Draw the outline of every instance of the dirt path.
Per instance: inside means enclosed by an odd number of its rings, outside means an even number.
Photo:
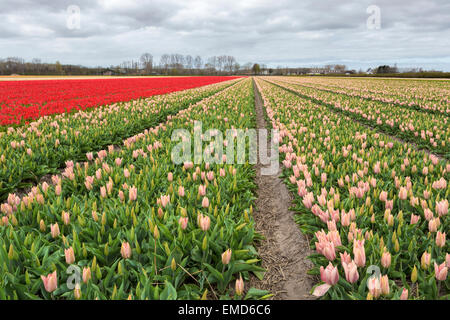
[[[314,299],[310,294],[314,279],[306,274],[312,266],[311,262],[306,259],[310,252],[309,244],[306,238],[301,232],[293,218],[294,213],[288,210],[291,205],[291,195],[279,176],[281,172],[281,167],[277,174],[271,176],[261,175],[262,164],[258,164],[256,182],[258,186],[256,205],[254,216],[256,223],[256,230],[266,238],[256,246],[262,260],[262,267],[267,270],[262,282],[255,278],[251,280],[251,286],[256,288],[269,290],[274,295],[273,299],[293,300]],[[258,128],[266,128],[266,122],[264,117],[263,102],[255,85],[255,104]]]

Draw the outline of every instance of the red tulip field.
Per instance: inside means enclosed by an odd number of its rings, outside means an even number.
[[[441,80],[411,80],[362,78],[269,76],[247,77],[200,77],[187,77],[11,81],[0,81],[0,299],[173,300],[228,299],[427,300],[450,300],[450,243],[449,234],[450,166],[450,81]],[[267,150],[260,133],[268,131],[277,171],[264,173],[268,163],[261,160],[261,150]],[[177,161],[176,151],[183,152],[183,161]],[[238,142],[237,155],[232,152],[235,138]],[[239,143],[240,133],[245,134],[241,149]]]

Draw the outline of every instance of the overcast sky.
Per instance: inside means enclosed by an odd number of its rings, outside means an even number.
[[[422,67],[450,71],[450,0],[442,0],[228,0],[224,1],[212,0],[0,0],[0,57],[19,56],[29,60],[39,58],[47,62],[59,61],[65,64],[81,64],[90,66],[118,64],[125,60],[137,59],[144,52],[150,52],[158,63],[161,54],[174,53],[207,56],[226,54],[235,56],[240,63],[258,62],[273,66],[315,66],[330,63],[343,63],[353,68],[365,68],[382,64],[396,64],[400,66]],[[373,29],[373,23],[374,12],[366,12],[371,4],[380,8],[380,29]],[[69,15],[68,8],[74,5],[80,9],[79,29],[76,15]]]

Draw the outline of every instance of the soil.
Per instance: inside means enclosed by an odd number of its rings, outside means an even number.
[[[264,240],[257,243],[257,250],[262,260],[262,267],[267,270],[262,281],[253,277],[250,282],[251,287],[268,290],[274,295],[271,299],[280,300],[298,300],[315,299],[310,293],[314,280],[312,276],[307,275],[307,271],[314,266],[306,257],[311,254],[308,240],[301,232],[293,218],[294,213],[289,210],[292,201],[290,193],[280,178],[281,168],[276,175],[261,175],[262,164],[258,164],[256,168],[257,172],[256,181],[258,188],[257,192],[256,209],[254,213],[254,217],[256,224],[256,231],[264,236]],[[266,127],[262,100],[255,85],[255,104],[258,129]]]

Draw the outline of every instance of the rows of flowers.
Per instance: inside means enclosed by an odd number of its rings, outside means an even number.
[[[448,275],[450,261],[448,232],[450,223],[448,217],[450,188],[448,181],[450,174],[450,162],[417,150],[407,143],[401,143],[324,106],[298,96],[259,78],[257,82],[271,126],[280,130],[280,158],[284,167],[283,172],[288,187],[295,194],[294,209],[299,213],[296,217],[302,232],[312,236],[311,245],[316,252],[308,258],[315,264],[310,274],[319,275],[321,282],[314,288],[313,295],[333,299],[449,299],[450,281]]]
[[[208,164],[194,165],[190,160],[176,166],[171,160],[171,151],[177,142],[172,142],[171,137],[176,128],[185,129],[192,133],[194,120],[203,121],[204,130],[210,128],[225,129],[254,127],[254,99],[251,80],[246,79],[186,109],[155,127],[125,140],[121,149],[110,147],[94,154],[87,153],[85,162],[67,162],[63,176],[52,176],[52,183],[42,183],[22,198],[11,193],[3,207],[12,208],[0,218],[0,299],[159,299],[252,298],[264,296],[267,292],[251,289],[244,297],[244,281],[252,271],[260,277],[263,270],[258,265],[257,253],[252,244],[255,236],[252,215],[254,169],[249,165]]]
[[[37,119],[43,116],[70,112],[105,105],[134,100],[141,98],[183,90],[211,84],[233,79],[233,77],[172,77],[170,78],[135,78],[113,79],[65,80],[10,81],[0,82],[0,125],[19,124],[29,119]]]
[[[374,101],[370,101],[341,94],[314,89],[284,81],[279,79],[271,81],[276,83],[316,102],[325,104],[330,107],[339,110],[365,124],[382,129],[386,133],[396,136],[409,142],[415,143],[421,148],[427,149],[450,159],[450,128],[448,116],[441,114],[432,114],[411,109],[406,109],[402,107],[395,107]]]
[[[362,80],[358,79],[330,78],[314,77],[316,78],[298,78],[290,80],[304,85],[324,90],[329,90],[334,92],[348,95],[382,102],[435,113],[450,114],[450,88],[448,81],[424,80],[413,81],[411,80],[386,80],[378,79],[370,80],[366,79]]]
[[[127,102],[114,104],[71,114],[62,114],[51,117],[42,117],[35,121],[17,128],[10,127],[4,132],[0,132],[0,201],[5,199],[8,193],[12,192],[17,188],[26,187],[31,182],[36,182],[39,178],[48,173],[55,173],[57,168],[62,167],[67,160],[83,160],[86,152],[99,150],[109,145],[120,144],[123,139],[138,133],[157,124],[182,109],[222,90],[240,80],[236,79],[198,88]]]

